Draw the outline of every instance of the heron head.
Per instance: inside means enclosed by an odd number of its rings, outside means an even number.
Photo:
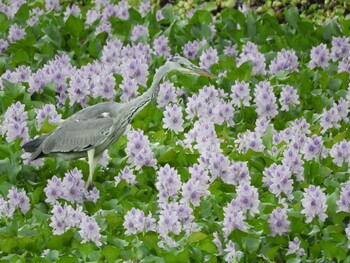
[[[211,78],[216,78],[218,77],[205,70],[200,68],[192,63],[187,59],[178,55],[176,55],[169,60],[177,65],[174,66],[176,67],[175,69],[182,73],[196,75],[200,75],[205,76]]]

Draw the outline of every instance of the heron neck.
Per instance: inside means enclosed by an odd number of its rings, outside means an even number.
[[[143,94],[127,103],[127,109],[129,112],[128,121],[130,122],[136,115],[139,112],[153,99],[157,97],[160,88],[159,84],[163,77],[173,70],[173,68],[168,66],[166,64],[158,68],[158,69],[155,74],[150,88]]]

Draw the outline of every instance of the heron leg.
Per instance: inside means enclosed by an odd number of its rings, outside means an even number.
[[[91,148],[93,149],[88,150],[88,154],[89,172],[89,176],[86,185],[85,184],[85,188],[87,191],[89,187],[92,182],[93,178],[93,175],[97,164],[101,156],[101,154],[95,155],[95,149]]]

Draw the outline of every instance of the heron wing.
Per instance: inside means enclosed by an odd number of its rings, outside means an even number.
[[[86,151],[92,148],[94,148],[100,145],[111,137],[113,133],[114,123],[114,119],[109,117],[105,117],[103,118],[99,118],[88,120],[83,120],[73,119],[65,121],[62,125],[49,136],[46,139],[43,143],[42,150],[43,154],[58,153],[79,152]]]

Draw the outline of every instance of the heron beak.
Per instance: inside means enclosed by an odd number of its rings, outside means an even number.
[[[208,71],[200,68],[198,67],[192,69],[194,70],[196,74],[201,75],[206,77],[211,78],[217,79],[218,77],[215,75],[214,75]]]

